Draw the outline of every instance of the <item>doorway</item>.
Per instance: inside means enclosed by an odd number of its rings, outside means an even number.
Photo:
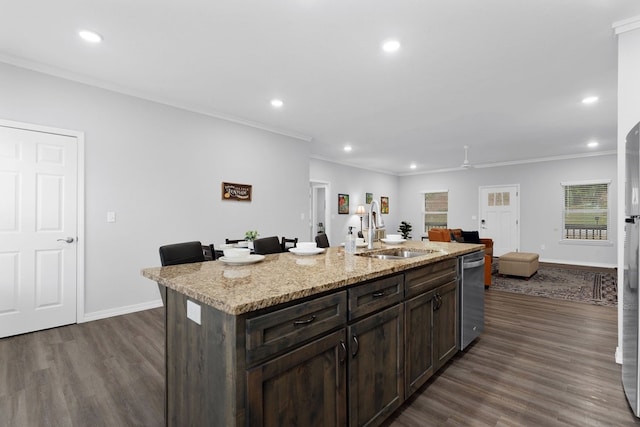
[[[314,241],[317,234],[322,233],[330,235],[329,196],[329,183],[322,181],[310,181],[310,241]]]
[[[0,338],[79,322],[83,317],[83,238],[82,226],[83,222],[83,134],[75,132],[15,122],[0,120],[0,198],[3,202],[0,211]]]
[[[480,237],[492,238],[494,243],[493,251],[494,256],[498,257],[506,253],[519,251],[520,230],[519,225],[520,220],[519,213],[520,209],[519,196],[519,185],[507,185],[505,186],[488,186],[479,188],[480,208]]]

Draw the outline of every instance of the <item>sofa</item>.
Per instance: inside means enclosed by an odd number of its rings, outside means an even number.
[[[429,241],[449,242],[465,242],[465,236],[467,239],[467,243],[479,243],[485,245],[485,256],[484,279],[485,287],[491,286],[493,253],[493,240],[490,238],[479,238],[477,231],[469,232],[457,229],[433,228],[428,231],[428,237]]]

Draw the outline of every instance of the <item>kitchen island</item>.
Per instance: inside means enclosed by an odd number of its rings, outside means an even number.
[[[227,265],[219,261],[143,269],[143,275],[159,284],[166,308],[166,425],[300,425],[378,425],[457,352],[458,256],[483,249],[483,245],[433,242],[406,242],[400,247],[422,252],[417,257],[402,259],[379,259],[363,256],[386,251],[391,247],[377,242],[373,250],[359,250],[357,255],[347,255],[342,248],[333,247],[318,255],[300,256],[289,253],[267,255],[262,262],[240,266]]]

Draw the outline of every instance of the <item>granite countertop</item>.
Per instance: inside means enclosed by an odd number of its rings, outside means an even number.
[[[355,255],[346,255],[342,247],[327,248],[324,253],[311,256],[300,256],[289,252],[267,255],[263,261],[248,265],[227,265],[222,260],[142,269],[142,275],[166,287],[182,293],[195,300],[232,315],[242,314],[331,290],[336,290],[357,283],[483,249],[485,245],[473,244],[434,242],[408,242],[399,245],[388,245],[376,242],[373,250],[359,248],[357,253],[377,252],[396,247],[436,251],[422,256],[398,260],[383,260]]]

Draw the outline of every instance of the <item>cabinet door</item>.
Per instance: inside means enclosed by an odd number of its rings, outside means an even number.
[[[436,302],[434,308],[434,333],[433,333],[435,357],[435,371],[443,365],[458,351],[458,345],[457,341],[458,335],[458,323],[457,308],[458,306],[457,281],[453,281],[440,287],[435,290]]]
[[[435,290],[421,295],[405,302],[405,367],[406,399],[428,380],[434,374],[434,354],[432,345],[433,341],[433,322],[435,302]]]
[[[347,351],[345,343],[345,330],[342,329],[274,359],[257,366],[247,372],[247,398],[248,426],[271,426],[275,427],[286,426],[344,426],[346,422],[346,363]]]
[[[349,327],[349,426],[378,425],[404,401],[404,383],[403,372],[404,364],[403,341],[403,304],[398,304],[383,311],[358,321]]]

